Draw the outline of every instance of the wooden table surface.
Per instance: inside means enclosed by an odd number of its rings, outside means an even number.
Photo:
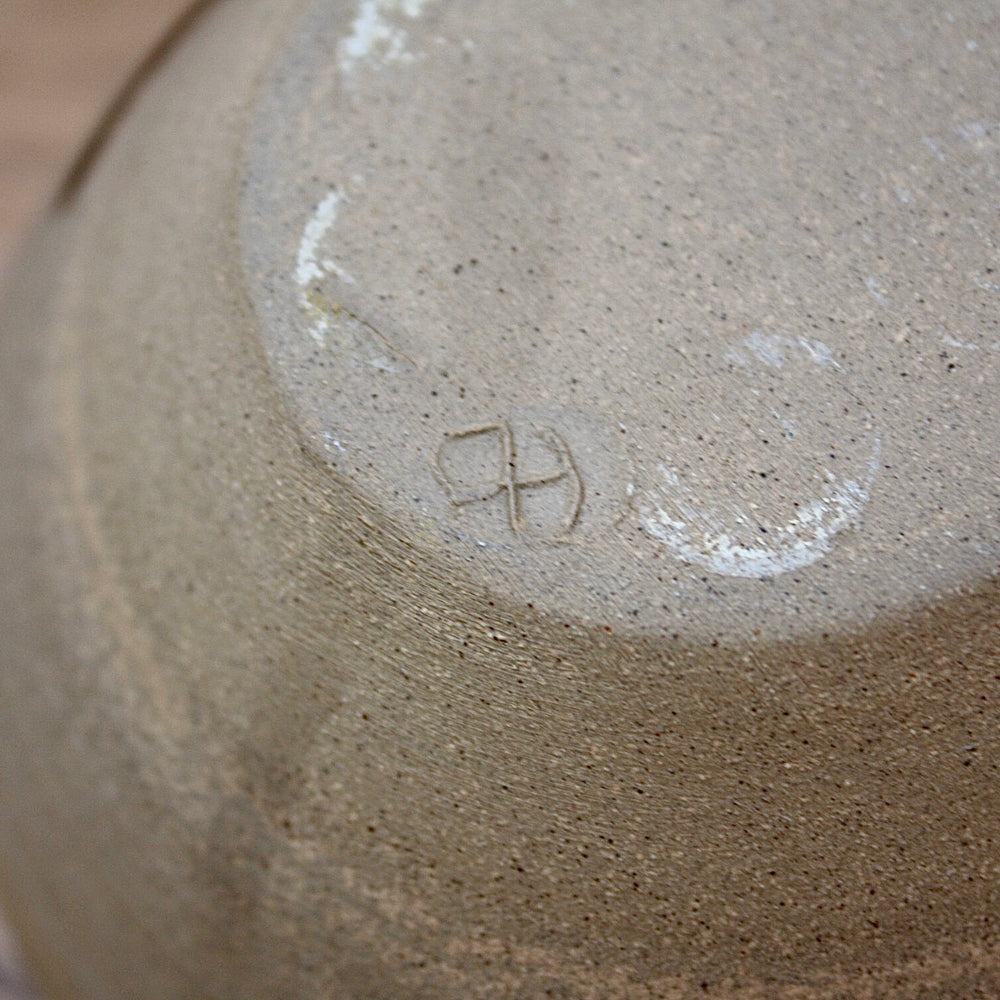
[[[29,228],[43,212],[74,157],[111,99],[146,53],[187,4],[187,0],[0,0],[0,269],[9,261]]]
[[[78,151],[106,107],[142,59],[183,10],[189,0],[0,0],[0,278],[31,228],[43,214]],[[15,966],[14,943],[0,918],[0,1000],[11,1000],[29,995]]]

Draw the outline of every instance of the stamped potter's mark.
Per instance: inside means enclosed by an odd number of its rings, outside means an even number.
[[[532,424],[527,428],[528,440],[507,421],[472,426],[447,433],[437,452],[435,470],[452,504],[458,508],[487,503],[502,498],[509,527],[515,534],[555,541],[568,540],[579,520],[584,500],[584,483],[568,444],[554,428]],[[526,504],[532,497],[536,501],[530,514]]]

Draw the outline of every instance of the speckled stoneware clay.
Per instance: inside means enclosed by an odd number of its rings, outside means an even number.
[[[7,302],[1,343],[0,866],[5,900],[36,973],[56,997],[500,1000],[967,1000],[1000,996],[1000,633],[998,629],[1000,322],[1000,10],[992,0],[820,2],[235,1],[211,4],[149,81],[38,241]]]

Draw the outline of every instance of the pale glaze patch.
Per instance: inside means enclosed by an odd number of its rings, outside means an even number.
[[[363,0],[353,21],[351,34],[343,39],[338,48],[340,67],[345,76],[350,75],[359,63],[371,62],[377,66],[396,61],[408,62],[413,60],[414,55],[406,50],[407,32],[392,22],[392,15],[402,14],[411,19],[419,17],[427,0]]]
[[[727,491],[720,475],[709,494],[686,481],[680,469],[666,462],[659,463],[652,484],[634,500],[645,531],[660,542],[681,562],[727,577],[766,579],[810,566],[829,553],[838,534],[859,523],[877,475],[883,441],[872,429],[859,435],[857,421],[849,421],[829,431],[846,439],[866,435],[871,441],[867,462],[856,461],[847,476],[823,466],[818,472],[824,488],[820,494],[799,493],[782,497],[777,505],[783,516],[778,520],[773,506],[768,514],[731,484]],[[814,384],[814,393],[829,396],[843,378],[843,369],[826,343],[806,337],[756,331],[725,353],[727,361],[752,384],[756,372],[777,375],[793,383]],[[782,413],[774,409],[766,416],[771,427],[782,432],[773,434],[776,447],[790,452],[805,471],[816,462],[809,446],[801,446],[801,434],[808,424],[826,426],[835,413],[831,407],[826,414],[812,411],[807,390],[798,405]],[[737,406],[742,386],[734,379],[732,406]],[[823,377],[816,381],[809,370]],[[760,388],[751,394],[761,396]]]
[[[681,483],[676,470],[660,465],[663,483],[659,488],[660,504],[650,504],[649,498],[658,494],[656,490],[650,491],[640,509],[646,531],[666,545],[681,562],[701,567],[722,576],[765,579],[807,567],[829,553],[836,536],[859,521],[876,475],[881,446],[879,441],[871,457],[868,477],[861,481],[850,479],[839,483],[831,474],[831,491],[822,497],[798,502],[787,523],[760,530],[767,542],[755,546],[741,543],[733,536],[730,525],[735,521],[744,524],[752,522],[752,515],[735,505],[728,510],[700,507],[697,495]]]

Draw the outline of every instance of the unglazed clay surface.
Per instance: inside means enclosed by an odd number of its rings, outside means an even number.
[[[243,211],[244,252],[273,370],[286,388],[311,450],[363,490],[385,497],[399,522],[472,562],[500,591],[631,628],[663,627],[746,640],[764,612],[771,637],[866,621],[873,606],[901,607],[993,568],[997,555],[995,429],[989,413],[1000,360],[996,272],[997,127],[986,84],[996,70],[992,17],[975,7],[931,18],[921,5],[738,5],[712,12],[700,4],[630,4],[616,12],[590,4],[505,4],[502,10],[431,2],[311,8],[259,100],[249,144]]]
[[[1000,994],[998,753],[998,256],[1000,16],[990,3],[604,3],[294,2],[218,3],[158,74],[25,270],[1,370],[21,373],[4,400],[4,464],[21,470],[0,517],[14,572],[2,593],[12,630],[0,714],[5,734],[0,800],[40,819],[3,833],[2,873],[35,969],[66,997],[211,997],[817,1000],[961,1000]]]

